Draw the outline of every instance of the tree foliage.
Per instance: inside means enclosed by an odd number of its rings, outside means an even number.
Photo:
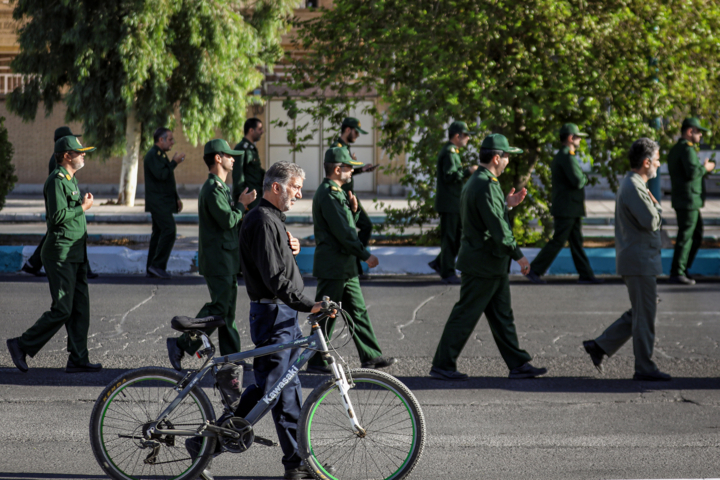
[[[627,170],[627,147],[640,136],[654,137],[666,147],[678,136],[680,122],[687,113],[702,117],[714,130],[720,123],[717,112],[720,71],[720,7],[712,0],[463,0],[338,0],[318,18],[298,23],[297,48],[310,53],[296,61],[288,91],[311,91],[316,102],[303,110],[289,96],[285,103],[299,114],[328,118],[336,124],[352,104],[366,97],[379,97],[378,108],[373,109],[381,135],[380,146],[391,156],[407,155],[407,165],[392,170],[401,174],[401,183],[411,188],[409,209],[387,210],[392,223],[422,225],[432,218],[436,156],[446,138],[446,129],[451,119],[463,119],[481,132],[474,142],[475,147],[486,133],[501,132],[526,153],[513,158],[501,181],[505,190],[527,186],[531,197],[513,212],[516,233],[526,241],[536,240],[527,227],[529,219],[539,218],[548,235],[549,164],[559,144],[558,129],[564,122],[574,122],[591,135],[582,152],[592,162],[594,171],[616,186],[617,176]],[[465,150],[465,161],[477,161],[473,148]],[[659,130],[649,126],[656,119],[662,119]]]
[[[0,211],[4,207],[7,194],[11,192],[18,179],[15,173],[15,168],[12,162],[14,152],[14,148],[8,137],[8,133],[7,129],[4,125],[5,117],[0,117]]]
[[[247,107],[262,100],[251,92],[262,84],[263,74],[259,66],[270,66],[283,56],[280,41],[297,0],[262,0],[252,3],[236,0],[116,0],[99,2],[87,0],[17,0],[13,15],[21,24],[18,38],[20,53],[11,65],[15,72],[31,76],[28,84],[13,91],[8,100],[8,108],[28,121],[34,120],[40,102],[48,115],[57,103],[64,100],[67,106],[66,120],[83,122],[83,142],[97,146],[99,156],[125,154],[127,116],[134,115],[142,127],[143,148],[148,148],[152,142],[152,132],[159,126],[173,126],[175,112],[179,111],[184,134],[193,145],[214,137],[218,126],[229,137],[240,138]]]

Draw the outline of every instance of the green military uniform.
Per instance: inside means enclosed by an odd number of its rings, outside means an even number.
[[[87,231],[85,215],[82,205],[83,199],[79,191],[77,179],[70,176],[65,168],[61,166],[53,171],[44,184],[44,195],[46,212],[47,238],[43,245],[41,256],[46,271],[52,299],[51,310],[44,313],[19,339],[18,343],[23,352],[33,358],[51,338],[65,325],[67,333],[67,349],[70,355],[70,361],[77,365],[83,365],[89,362],[87,344],[90,316],[89,293],[87,279]],[[69,151],[88,152],[95,151],[94,147],[83,147],[74,136],[65,136],[56,142],[55,151],[59,153]]]
[[[145,211],[151,213],[152,221],[152,230],[146,268],[153,266],[165,270],[176,239],[176,225],[173,214],[178,213],[178,204],[179,196],[177,192],[174,170],[177,166],[177,162],[170,160],[165,152],[155,145],[148,152],[144,158],[145,192]]]
[[[504,195],[498,180],[489,170],[480,165],[463,188],[461,198],[462,241],[456,266],[462,271],[460,297],[454,307],[446,324],[434,357],[433,366],[446,371],[457,371],[457,359],[484,311],[494,339],[507,366],[511,370],[520,367],[531,359],[530,355],[519,347],[511,303],[508,273],[511,259],[520,260],[523,255],[512,234]],[[488,137],[483,141],[482,148],[517,153],[523,150],[508,146],[504,136],[496,134]]]
[[[356,222],[360,212],[351,212],[348,196],[337,183],[325,177],[313,197],[313,221],[316,246],[314,257],[313,274],[318,280],[316,295],[316,301],[320,301],[326,295],[334,301],[342,303],[343,309],[347,311],[354,321],[354,333],[353,337],[361,362],[366,362],[382,355],[381,351],[370,320],[358,280],[359,272],[356,259],[367,260],[371,254],[358,238]],[[354,166],[360,163],[351,159],[347,150],[343,148],[331,148],[325,154],[325,163],[342,163]],[[323,330],[328,332],[328,338],[331,338],[335,319],[327,319],[320,323]],[[309,361],[311,366],[324,365],[324,360],[317,354]]]
[[[678,229],[671,267],[670,276],[685,276],[692,265],[703,238],[703,221],[699,210],[704,206],[705,198],[704,177],[708,172],[698,158],[693,144],[681,137],[670,151],[667,158],[668,170],[671,178],[672,200],[672,207],[676,210]]]
[[[210,173],[199,194],[198,201],[199,233],[198,265],[199,273],[204,276],[211,296],[211,302],[205,304],[196,317],[201,318],[213,315],[223,317],[226,325],[218,329],[220,352],[221,356],[239,352],[241,347],[239,335],[235,323],[235,315],[237,300],[237,275],[240,270],[239,243],[239,227],[245,207],[241,204],[233,204],[229,187],[217,175]],[[216,139],[205,145],[205,153],[225,153],[235,156],[238,152],[230,149],[225,141]],[[187,334],[183,334],[178,340],[178,346],[187,353],[193,354],[202,346],[201,340],[191,342]]]
[[[585,198],[584,188],[588,181],[587,176],[582,172],[578,159],[575,154],[574,148],[564,145],[556,154],[551,164],[552,186],[552,196],[551,213],[554,218],[554,232],[553,237],[541,250],[531,264],[531,270],[540,276],[545,274],[563,247],[568,241],[574,264],[581,280],[586,280],[594,278],[594,273],[583,247],[582,218],[586,215],[584,202]],[[561,136],[569,134],[580,136],[587,136],[587,134],[581,133],[574,124],[565,124],[560,131]]]
[[[233,187],[233,198],[235,202],[238,202],[239,197],[247,187],[250,193],[253,189],[257,192],[257,199],[247,206],[248,210],[253,208],[261,201],[263,190],[263,183],[265,171],[262,167],[257,149],[254,143],[245,138],[235,146],[234,150],[241,152],[239,155],[234,156],[235,160],[232,173]]]
[[[470,175],[469,169],[463,168],[459,148],[452,143],[448,141],[443,147],[438,155],[437,166],[435,209],[440,215],[441,249],[434,262],[439,268],[441,277],[446,278],[455,275],[455,261],[459,251],[462,231],[460,216],[460,196],[464,182]],[[451,136],[457,133],[475,133],[469,131],[465,122],[453,122],[449,130]]]

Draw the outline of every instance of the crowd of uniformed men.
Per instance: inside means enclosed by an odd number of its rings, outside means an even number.
[[[377,168],[358,161],[350,146],[365,132],[356,118],[345,118],[338,137],[324,156],[325,177],[315,193],[312,208],[316,246],[313,271],[318,283],[314,301],[303,294],[304,284],[294,259],[301,245],[284,226],[285,214],[300,197],[305,174],[296,164],[280,161],[263,170],[256,145],[264,133],[262,121],[254,117],[245,122],[243,139],[232,150],[224,139],[214,139],[205,144],[203,159],[210,173],[198,196],[199,240],[198,267],[208,286],[211,300],[202,307],[196,317],[222,316],[226,324],[217,331],[222,356],[241,351],[235,317],[239,276],[243,275],[251,306],[249,317],[251,337],[257,347],[299,339],[298,312],[319,311],[323,296],[341,302],[354,321],[353,337],[363,368],[385,368],[397,360],[383,355],[361,292],[362,261],[374,269],[379,261],[368,249],[373,224],[353,190],[353,177]],[[460,296],[449,316],[432,362],[430,375],[441,380],[467,380],[467,375],[457,370],[457,360],[483,312],[512,379],[534,378],[548,371],[530,364],[531,356],[519,346],[512,309],[508,273],[513,259],[532,283],[543,284],[542,276],[568,241],[581,284],[601,284],[583,250],[584,188],[588,181],[576,153],[585,134],[571,122],[559,128],[560,147],[551,164],[554,236],[530,264],[513,238],[508,212],[525,200],[526,189],[504,193],[498,180],[514,154],[523,153],[500,134],[490,134],[481,141],[478,165],[464,165],[461,154],[473,134],[465,122],[455,121],[448,128],[448,140],[438,154],[435,208],[440,217],[441,252],[430,264],[446,284],[460,284]],[[52,298],[52,306],[21,336],[6,342],[17,369],[28,371],[27,356],[34,357],[62,326],[68,331],[66,372],[98,372],[102,367],[88,359],[87,339],[90,309],[87,278],[92,278],[87,257],[87,230],[84,212],[93,206],[93,195],[79,192],[76,172],[83,167],[85,154],[95,149],[83,146],[67,126],[56,129],[54,153],[44,188],[47,234],[22,270],[38,275],[44,265]],[[631,169],[621,183],[616,202],[616,263],[630,294],[631,307],[598,338],[582,342],[594,365],[602,371],[604,361],[632,337],[636,363],[635,380],[670,380],[652,361],[657,294],[656,276],[660,274],[660,205],[645,184],[658,174],[659,145],[643,137],[633,144],[628,154]],[[705,130],[696,117],[684,120],[679,139],[667,158],[672,187],[672,206],[677,212],[678,226],[670,282],[693,285],[689,271],[702,240],[701,208],[705,198],[703,178],[716,167],[713,162],[700,163],[695,151]],[[184,208],[177,191],[173,170],[185,160],[183,152],[167,157],[175,142],[171,130],[159,127],[154,134],[154,145],[144,157],[146,211],[152,215],[152,232],[147,261],[147,275],[164,279],[176,235],[174,215]],[[298,377],[279,396],[272,411],[282,448],[286,478],[312,478],[297,455],[296,428],[302,397]],[[256,384],[244,393],[240,409],[263,395],[297,358],[297,352],[286,350],[253,360]],[[186,335],[167,339],[168,357],[173,367],[181,371],[183,356],[195,353],[201,345]],[[306,367],[309,373],[328,374],[331,370],[317,354]],[[322,325],[332,339],[334,318]]]

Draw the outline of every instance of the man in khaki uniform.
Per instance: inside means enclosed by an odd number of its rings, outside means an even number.
[[[659,166],[659,145],[648,138],[641,138],[632,145],[629,153],[631,170],[622,181],[617,194],[615,216],[616,269],[626,283],[632,307],[594,340],[584,341],[583,345],[597,369],[603,371],[602,363],[605,355],[612,356],[632,337],[635,360],[635,373],[632,380],[641,381],[667,381],[671,379],[670,375],[660,371],[651,359],[654,345],[657,302],[657,289],[656,276],[662,274],[660,227],[662,222],[660,205],[646,186],[648,180],[656,177]]]
[[[13,362],[21,372],[28,371],[26,356],[34,357],[51,338],[65,325],[67,333],[67,349],[70,355],[66,367],[66,373],[97,372],[102,369],[102,365],[89,363],[87,344],[90,316],[89,295],[87,279],[87,233],[85,213],[93,204],[93,196],[90,192],[81,197],[75,173],[84,166],[86,153],[94,151],[95,147],[83,147],[75,136],[64,136],[55,143],[57,167],[45,182],[44,193],[48,234],[42,249],[42,260],[46,270],[52,299],[51,310],[46,312],[21,337],[9,339],[7,345]]]

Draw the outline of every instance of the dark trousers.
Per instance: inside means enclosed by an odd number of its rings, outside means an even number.
[[[235,318],[237,299],[237,283],[235,274],[228,276],[210,276],[204,277],[212,300],[205,304],[195,317],[202,318],[213,315],[222,317],[225,321],[225,326],[218,328],[218,338],[221,356],[240,352],[241,347],[239,335],[236,327]],[[183,334],[178,340],[178,345],[182,350],[191,355],[198,351],[202,345],[202,340],[191,341],[188,334]],[[205,331],[210,335],[215,329]]]
[[[87,263],[73,263],[50,261],[44,261],[52,300],[51,309],[43,314],[19,339],[20,348],[31,357],[35,356],[50,339],[64,326],[67,333],[67,349],[70,354],[70,360],[77,364],[84,364],[89,362],[87,343],[90,316],[89,293],[87,279]]]
[[[368,247],[372,234],[373,226],[370,218],[358,200],[359,216],[356,226],[358,229],[358,238],[365,247]],[[357,262],[359,275],[363,275],[362,262],[358,257]]]
[[[149,248],[146,269],[151,266],[165,270],[167,269],[167,264],[171,254],[176,238],[176,224],[172,213],[167,212],[165,213],[151,212],[152,222],[152,231]]]
[[[42,238],[39,243],[32,255],[28,258],[28,262],[31,267],[39,271],[43,266],[43,262],[41,256],[42,247],[45,242],[47,237],[47,232]],[[87,274],[90,275],[92,271],[88,262],[86,265],[87,270]]]
[[[302,333],[298,324],[298,313],[286,305],[262,304],[252,302],[250,308],[250,329],[251,337],[256,347],[260,347],[291,342],[302,337]],[[301,458],[298,453],[297,438],[297,428],[302,402],[302,393],[299,377],[295,376],[272,402],[272,414],[283,455],[282,461],[286,469],[300,466]],[[271,389],[297,360],[301,352],[300,349],[291,349],[260,357],[254,358],[254,371],[256,386],[266,396]]]
[[[446,324],[434,357],[433,366],[444,370],[457,371],[457,360],[483,313],[485,314],[494,339],[503,359],[510,370],[518,367],[531,360],[530,354],[520,348],[514,322],[508,276],[497,278],[482,278],[463,273],[461,280],[460,299],[455,305]]]
[[[670,276],[675,276],[686,275],[688,270],[691,268],[697,253],[702,243],[703,237],[703,221],[699,210],[688,210],[676,209],[678,229],[671,267]]]
[[[339,280],[318,278],[316,301],[321,301],[324,296],[328,296],[332,300],[336,302],[341,301],[343,309],[347,311],[354,323],[354,331],[353,340],[357,349],[361,362],[366,362],[382,355],[379,344],[369,317],[357,276],[350,279]],[[327,338],[331,340],[335,319],[329,318],[319,322],[323,332],[327,332]],[[325,365],[325,362],[320,355],[314,355],[309,362],[310,365]]]
[[[601,334],[595,341],[608,356],[613,356],[631,337],[633,341],[633,349],[635,360],[635,372],[643,374],[651,373],[657,370],[657,367],[651,358],[653,353],[655,334],[655,325],[657,306],[657,284],[655,276],[623,276],[631,302],[631,309],[627,311]]]
[[[531,269],[539,275],[544,275],[567,241],[568,242],[575,267],[581,279],[593,278],[594,274],[583,248],[582,221],[582,217],[554,217],[554,232],[553,237],[541,250],[531,264]]]
[[[441,278],[446,278],[456,274],[455,268],[456,264],[456,260],[460,247],[462,232],[461,218],[459,213],[442,212],[440,214],[441,251],[434,261],[439,265]]]

